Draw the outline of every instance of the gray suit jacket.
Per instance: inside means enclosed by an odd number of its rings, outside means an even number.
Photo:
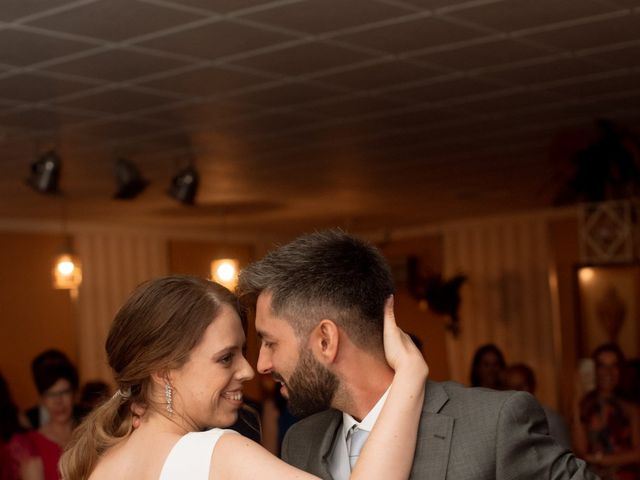
[[[411,476],[411,480],[489,480],[598,479],[587,468],[583,461],[575,457],[571,451],[558,445],[549,435],[544,411],[532,396],[524,392],[503,392],[465,387],[453,382],[439,383],[428,381]],[[328,410],[298,422],[288,432],[282,445],[282,457],[286,462],[324,479],[331,479],[327,458],[338,435],[342,422],[342,414],[335,410]]]

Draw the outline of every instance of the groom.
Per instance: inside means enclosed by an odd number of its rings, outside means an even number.
[[[294,415],[306,418],[292,427],[285,437],[281,453],[285,461],[320,477],[341,480],[349,477],[351,467],[357,460],[359,444],[372,428],[384,403],[394,373],[386,363],[383,348],[383,311],[385,300],[394,292],[390,269],[379,251],[369,244],[339,231],[325,231],[301,237],[273,251],[241,272],[238,290],[242,300],[255,309],[257,330],[261,343],[257,369],[262,373],[269,373],[278,381]],[[584,463],[549,437],[544,412],[531,395],[521,392],[502,392],[467,388],[452,382],[437,383],[428,381],[411,479],[445,480],[524,479],[595,479]]]

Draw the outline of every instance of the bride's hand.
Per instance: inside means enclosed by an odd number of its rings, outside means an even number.
[[[426,379],[429,373],[429,369],[422,354],[415,345],[409,336],[398,327],[395,320],[394,309],[394,298],[392,294],[387,300],[385,304],[384,319],[384,344],[385,356],[388,363],[396,372],[401,369],[410,369],[413,374],[420,375]]]

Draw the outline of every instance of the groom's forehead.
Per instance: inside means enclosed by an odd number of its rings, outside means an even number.
[[[265,291],[259,295],[256,306],[255,321],[257,331],[261,331],[265,334],[272,329],[285,327],[289,323],[285,317],[275,312],[272,307],[272,294]]]

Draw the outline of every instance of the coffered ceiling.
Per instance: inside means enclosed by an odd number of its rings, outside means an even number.
[[[640,0],[73,0],[3,0],[0,6],[0,218],[59,220],[64,209],[72,220],[238,232],[246,234],[290,233],[337,224],[356,230],[384,229],[547,206],[565,178],[575,149],[583,145],[594,118],[605,117],[633,129],[640,125]],[[24,183],[31,161],[52,146],[63,156],[62,197],[47,197],[31,191]],[[118,156],[134,160],[152,184],[132,202],[114,201],[113,162]],[[193,161],[202,175],[196,207],[179,206],[165,192],[175,171]]]

